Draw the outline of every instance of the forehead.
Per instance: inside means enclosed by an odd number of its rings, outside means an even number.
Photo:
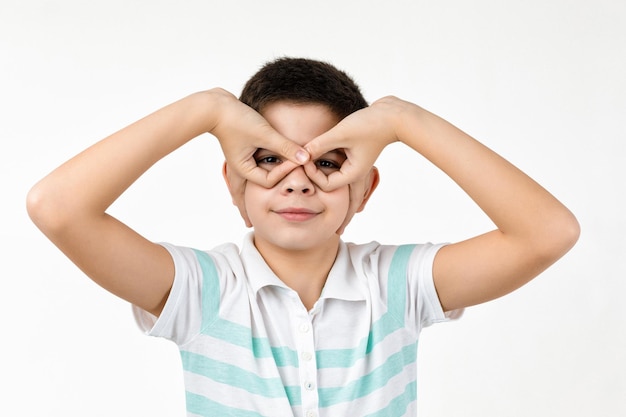
[[[296,103],[279,101],[265,106],[260,113],[274,129],[289,139],[301,145],[304,145],[314,138],[329,130],[337,124],[340,120],[327,106],[321,104],[307,103]]]

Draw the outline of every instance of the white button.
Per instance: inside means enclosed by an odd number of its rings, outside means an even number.
[[[303,352],[301,356],[304,361],[310,361],[312,358],[312,353],[308,352]]]
[[[308,323],[304,322],[302,323],[301,323],[299,327],[299,331],[302,333],[307,333],[309,331],[310,327]]]
[[[308,381],[304,383],[304,386],[306,390],[310,391],[315,389],[315,386],[313,382],[309,381]]]
[[[305,415],[307,416],[305,417],[316,417],[317,415],[318,414],[314,411],[310,410],[308,410]]]

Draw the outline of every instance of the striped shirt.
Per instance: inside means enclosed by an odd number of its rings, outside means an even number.
[[[330,272],[320,298],[311,310],[307,311],[296,293],[274,275],[255,248],[250,233],[245,240],[241,250],[231,243],[207,252],[164,244],[174,259],[176,273],[172,289],[162,313],[158,319],[144,311],[134,307],[136,321],[150,335],[170,339],[178,345],[183,365],[188,416],[286,417],[373,416],[388,417],[416,415],[417,346],[420,330],[425,326],[446,320],[434,288],[432,273],[433,258],[441,245],[384,246],[375,242],[359,245],[341,242],[338,256]]]

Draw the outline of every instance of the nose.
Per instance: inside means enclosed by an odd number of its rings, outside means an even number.
[[[303,167],[299,166],[289,173],[281,182],[281,188],[282,192],[286,194],[299,193],[307,195],[313,194],[315,191],[314,185],[306,174]]]

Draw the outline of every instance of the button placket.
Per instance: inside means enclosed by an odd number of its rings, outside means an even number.
[[[318,402],[319,401],[317,389],[317,369],[315,357],[314,331],[312,325],[311,317],[308,314],[297,317],[296,325],[297,345],[299,361],[300,382],[302,397],[302,406],[305,411],[305,415],[317,416]]]

